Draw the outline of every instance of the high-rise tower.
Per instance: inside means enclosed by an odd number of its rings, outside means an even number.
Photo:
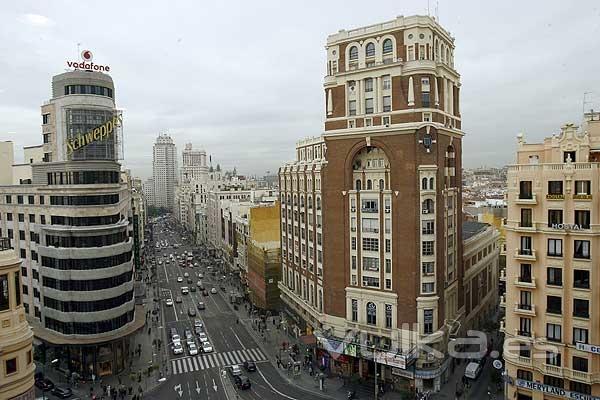
[[[175,190],[177,183],[177,158],[176,147],[171,137],[165,133],[158,136],[153,148],[153,168],[154,190],[154,205],[158,207],[163,207],[172,210],[174,206]]]

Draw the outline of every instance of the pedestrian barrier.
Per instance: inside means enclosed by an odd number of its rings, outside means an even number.
[[[193,372],[206,369],[221,367],[228,367],[232,365],[242,364],[245,360],[262,361],[266,361],[267,358],[260,349],[245,349],[241,350],[233,350],[228,352],[218,353],[211,353],[171,360],[173,375]]]

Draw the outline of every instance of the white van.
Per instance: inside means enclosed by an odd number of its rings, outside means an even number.
[[[482,365],[476,362],[471,362],[466,366],[464,374],[465,377],[473,380],[477,379],[482,370]]]
[[[189,293],[189,288],[186,286],[182,287],[181,288],[181,293],[184,294],[184,295]]]

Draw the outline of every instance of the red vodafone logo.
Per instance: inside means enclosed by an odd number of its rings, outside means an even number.
[[[83,61],[92,61],[93,57],[93,55],[91,51],[87,50],[83,50],[81,54],[81,59],[82,57]]]

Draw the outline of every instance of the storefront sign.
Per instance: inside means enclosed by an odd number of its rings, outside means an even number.
[[[580,225],[576,224],[570,224],[562,223],[558,224],[554,223],[551,226],[551,228],[555,229],[566,230],[580,230],[582,229]]]
[[[405,370],[398,368],[392,368],[391,371],[392,375],[400,376],[405,377],[410,379],[414,378],[414,373],[410,372],[412,371]]]
[[[581,400],[600,400],[600,397],[569,391],[562,388],[555,387],[540,383],[517,379],[515,384],[519,387],[530,390],[561,397],[566,399]]]
[[[600,346],[587,344],[577,342],[576,345],[577,350],[583,351],[596,354],[600,354]]]
[[[398,354],[395,352],[391,352],[375,351],[375,361],[378,363],[387,365],[393,367],[402,369],[406,369],[407,359],[405,355]]]
[[[546,197],[546,199],[551,200],[564,200],[564,194],[547,194]]]
[[[92,61],[93,57],[92,52],[88,50],[83,50],[81,54],[82,61],[67,61],[67,66],[76,69],[80,69],[88,71],[109,72],[111,67],[104,65],[94,64]]]
[[[94,142],[106,140],[109,136],[113,134],[116,127],[120,126],[122,122],[122,114],[117,114],[103,124],[91,130],[83,135],[79,134],[75,137],[67,141],[67,154],[72,154],[76,150],[80,149]]]
[[[356,357],[357,357],[357,345],[351,343],[346,345],[344,349],[344,354],[349,356]]]

